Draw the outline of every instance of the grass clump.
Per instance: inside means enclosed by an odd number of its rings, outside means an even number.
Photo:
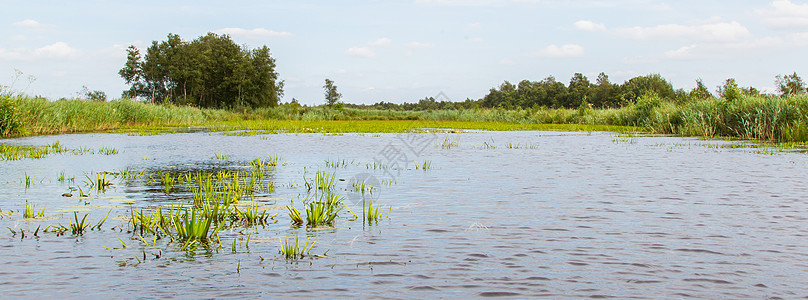
[[[44,214],[45,209],[44,205],[41,209],[37,210],[34,203],[29,203],[27,200],[23,209],[23,217],[26,218],[31,218],[44,217]]]
[[[294,241],[288,238],[284,241],[285,240],[280,240],[281,246],[278,253],[282,254],[287,259],[301,259],[308,255],[311,250],[316,242],[309,243],[308,237],[305,242],[301,247],[299,240],[297,236],[295,236]]]

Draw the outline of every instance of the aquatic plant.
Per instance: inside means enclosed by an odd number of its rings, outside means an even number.
[[[170,236],[184,243],[183,248],[199,242],[204,242],[218,234],[221,224],[213,226],[214,216],[218,215],[218,206],[212,206],[213,213],[203,214],[196,209],[192,208],[182,213],[178,213],[173,215],[172,221],[169,226],[174,232],[166,231]]]
[[[104,146],[100,147],[97,153],[105,155],[113,155],[118,154],[118,150],[114,148],[108,148]]]
[[[238,219],[248,226],[257,224],[261,224],[266,223],[268,217],[265,210],[263,210],[259,213],[258,204],[254,202],[243,210],[241,210],[237,207],[235,208]]]
[[[308,255],[311,250],[316,242],[309,243],[309,239],[307,238],[303,246],[300,246],[298,237],[296,235],[293,242],[289,237],[284,242],[283,238],[280,242],[281,246],[278,253],[283,254],[286,259],[301,259]]]
[[[34,203],[29,203],[27,200],[23,209],[23,217],[25,218],[29,218],[44,217],[44,213],[45,209],[44,205],[40,210],[37,210]]]
[[[380,211],[380,206],[373,206],[372,201],[368,201],[368,203],[366,215],[366,219],[368,223],[372,223],[378,221],[382,216],[381,209]]]
[[[425,171],[431,169],[431,161],[429,160],[425,160],[420,163],[414,161],[416,171],[417,170],[423,170]]]
[[[226,161],[230,159],[230,156],[226,154],[218,152],[214,153],[215,158],[220,160],[224,160]]]
[[[320,196],[319,200],[309,202],[306,208],[306,221],[308,227],[315,227],[329,225],[333,225],[333,221],[338,216],[338,212],[342,209],[342,199],[339,194],[327,193]]]
[[[74,212],[74,219],[70,220],[69,228],[62,225],[60,225],[63,230],[70,230],[72,234],[77,235],[83,235],[85,231],[90,225],[87,221],[88,214],[85,214],[81,220],[78,219],[77,212]]]
[[[176,178],[172,176],[169,172],[164,172],[161,177],[161,186],[163,190],[166,194],[169,194],[174,186],[175,182],[176,182]]]
[[[443,149],[450,149],[459,145],[459,143],[456,139],[448,137],[444,137],[443,141],[439,146]]]

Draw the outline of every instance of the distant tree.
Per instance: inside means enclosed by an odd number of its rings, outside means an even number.
[[[82,86],[82,90],[78,93],[79,97],[85,99],[93,101],[104,102],[108,101],[107,100],[107,96],[105,92],[98,90],[92,90],[92,91],[85,85],[86,86]]]
[[[182,41],[178,34],[169,34],[166,40],[161,42],[154,41],[145,51],[145,56],[134,45],[127,48],[127,60],[119,74],[130,88],[122,93],[125,98],[142,97],[151,102],[157,103],[168,102],[179,104],[188,104],[204,107],[230,108],[240,106],[260,107],[277,105],[283,94],[283,81],[278,80],[278,74],[275,70],[275,61],[270,55],[269,48],[265,46],[252,50],[239,46],[227,35],[208,34],[190,42]]]
[[[619,85],[612,84],[609,80],[608,75],[602,72],[598,76],[594,90],[592,94],[591,104],[596,107],[617,107],[620,103],[618,95],[619,93]]]
[[[696,80],[697,85],[689,93],[690,97],[697,99],[704,99],[712,97],[712,95],[709,90],[703,82],[701,78],[700,78]]]
[[[339,99],[343,96],[341,94],[337,92],[337,88],[332,80],[326,78],[325,80],[324,91],[326,103],[327,105],[332,106],[338,103]]]
[[[721,95],[722,98],[726,100],[733,101],[741,97],[742,93],[741,89],[739,87],[734,78],[726,79],[723,85],[717,88],[717,94]]]
[[[592,91],[592,85],[586,76],[581,73],[575,73],[571,79],[568,87],[568,91],[565,103],[561,105],[568,108],[579,107],[583,101],[587,101],[591,97]]]
[[[675,92],[672,85],[659,74],[650,74],[650,75],[634,77],[623,84],[621,88],[622,90],[621,99],[627,103],[634,103],[639,98],[649,94],[655,94],[664,99],[675,99]]]
[[[776,83],[778,91],[783,96],[801,94],[806,92],[806,83],[799,77],[795,71],[792,75],[776,75]]]

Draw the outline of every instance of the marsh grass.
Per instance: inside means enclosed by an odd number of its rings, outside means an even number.
[[[301,259],[308,255],[311,250],[316,242],[309,243],[308,237],[305,242],[301,247],[299,240],[297,236],[295,236],[294,241],[288,238],[280,241],[281,245],[279,252],[281,254],[287,259]]]
[[[34,203],[29,203],[27,200],[23,209],[23,217],[26,218],[31,218],[44,217],[45,205],[40,209],[38,211]]]
[[[428,170],[432,168],[430,160],[425,160],[420,163],[414,161],[415,169],[418,170],[424,170],[424,171]]]

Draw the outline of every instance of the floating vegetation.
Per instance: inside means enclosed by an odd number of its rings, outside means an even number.
[[[218,152],[217,152],[215,153],[214,154],[215,158],[221,160],[228,161],[230,158],[230,156],[226,154]]]
[[[293,242],[289,237],[285,241],[283,240],[280,241],[281,247],[278,253],[283,254],[286,259],[301,259],[308,255],[311,250],[316,242],[309,243],[309,239],[307,238],[303,246],[300,246],[298,237],[296,235]]]
[[[74,212],[74,218],[70,220],[69,227],[62,225],[57,225],[57,228],[61,234],[61,232],[70,231],[74,235],[83,235],[90,225],[87,219],[88,214],[85,214],[80,221],[77,215],[77,212]]]
[[[29,203],[27,200],[23,209],[23,217],[26,218],[31,218],[44,217],[45,205],[40,209],[38,211],[34,203]]]

